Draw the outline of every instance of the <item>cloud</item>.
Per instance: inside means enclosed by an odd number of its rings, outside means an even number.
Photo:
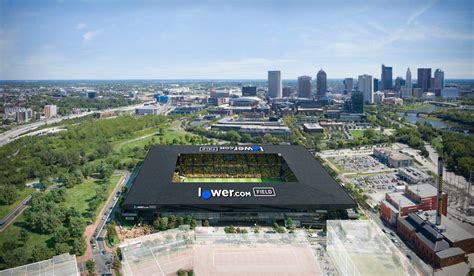
[[[76,29],[79,30],[84,29],[86,26],[86,24],[82,22],[81,22],[77,24]]]
[[[100,30],[89,31],[83,34],[83,40],[86,41],[90,41],[100,34],[102,31],[102,29],[98,29]]]
[[[422,15],[439,1],[437,0],[431,0],[425,5],[416,10],[407,20],[406,23],[408,25],[412,24],[416,19]]]

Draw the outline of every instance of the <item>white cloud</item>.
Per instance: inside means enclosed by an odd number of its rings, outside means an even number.
[[[82,22],[81,22],[77,24],[76,29],[79,30],[84,29],[86,26],[86,24]]]
[[[83,40],[86,41],[91,41],[93,39],[102,32],[102,29],[98,29],[100,30],[89,31],[83,34]]]
[[[408,25],[412,24],[418,17],[422,15],[434,5],[439,0],[431,0],[425,5],[416,10],[407,20],[406,23]]]

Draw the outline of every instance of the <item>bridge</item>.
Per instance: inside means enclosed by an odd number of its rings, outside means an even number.
[[[444,102],[428,101],[427,101],[428,103],[436,106],[449,107],[458,107],[459,105],[460,104],[454,103]]]
[[[409,111],[405,111],[404,115],[406,116],[410,114],[416,114],[416,117],[424,116],[428,116],[432,113],[423,111],[411,110],[407,110]]]

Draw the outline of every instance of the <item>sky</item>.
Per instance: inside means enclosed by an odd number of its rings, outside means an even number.
[[[404,76],[409,66],[415,80],[417,67],[442,68],[447,79],[465,78],[474,79],[474,1],[453,0],[361,1],[288,1],[269,0],[201,1],[124,1],[94,0],[74,1],[43,1],[0,0],[0,79],[177,79],[266,79],[268,70],[282,70],[282,79],[294,79],[301,75],[315,76],[322,67],[330,78],[342,78],[368,74],[380,78],[382,63],[393,68],[393,77]]]

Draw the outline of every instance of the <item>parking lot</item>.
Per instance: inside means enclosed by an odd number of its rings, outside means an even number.
[[[383,164],[373,157],[369,155],[355,155],[351,156],[335,156],[328,159],[335,164],[339,168],[344,172],[348,173],[353,172],[361,172],[380,171],[389,170],[389,167]]]

